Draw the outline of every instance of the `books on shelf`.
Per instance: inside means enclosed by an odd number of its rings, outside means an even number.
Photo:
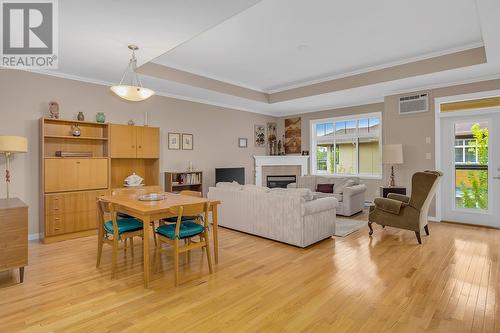
[[[181,174],[180,177],[180,184],[189,184],[187,185],[200,184],[201,182],[201,173],[187,173],[185,174]]]

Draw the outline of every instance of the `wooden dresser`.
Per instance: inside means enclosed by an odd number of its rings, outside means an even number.
[[[98,220],[96,201],[97,196],[108,194],[111,189],[123,187],[124,179],[134,172],[144,178],[145,185],[159,185],[159,171],[160,139],[159,128],[134,126],[69,120],[41,118],[40,122],[41,130],[41,174],[40,229],[44,231],[44,243],[75,238],[95,234]],[[60,157],[60,151],[67,153],[86,152],[90,156],[80,157]],[[72,128],[76,125],[80,130],[80,136],[72,136]]]
[[[20,281],[23,282],[24,276],[24,267],[28,265],[28,206],[18,198],[12,198],[8,199],[0,199],[0,228],[2,231],[0,234],[0,271],[19,268]]]

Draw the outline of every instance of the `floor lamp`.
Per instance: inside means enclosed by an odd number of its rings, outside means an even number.
[[[4,154],[6,158],[6,177],[5,175],[6,183],[6,188],[7,200],[9,197],[10,175],[10,158],[13,153],[27,153],[27,139],[23,137],[15,136],[0,136],[0,153]]]

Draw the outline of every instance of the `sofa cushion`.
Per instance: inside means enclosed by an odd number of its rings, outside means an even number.
[[[218,182],[216,185],[217,188],[225,188],[242,189],[243,184],[241,185],[235,181],[231,182]]]
[[[261,192],[268,192],[269,190],[269,188],[268,187],[260,186],[252,184],[247,184],[242,186],[242,190],[258,191]]]
[[[314,199],[316,199],[330,197],[336,198],[338,202],[342,202],[343,200],[343,194],[335,193],[329,193],[315,192],[313,193]]]
[[[307,188],[273,188],[269,190],[269,193],[282,195],[293,196],[299,196],[305,200],[306,201],[310,201],[314,199],[314,196],[312,191],[311,191]]]

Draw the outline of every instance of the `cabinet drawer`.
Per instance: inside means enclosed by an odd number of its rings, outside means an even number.
[[[108,188],[108,158],[88,159],[75,159],[71,158],[65,159],[63,158],[45,159],[45,174],[44,178],[45,188],[45,193],[82,190]]]
[[[99,196],[107,194],[108,190],[101,190],[99,191],[77,192],[69,193],[49,194],[45,195],[45,215],[51,215],[68,213],[72,212],[95,211],[97,210],[96,199]]]
[[[93,209],[93,211],[75,212],[46,216],[46,228],[45,233],[47,236],[51,236],[74,232],[89,230],[97,228],[98,215],[97,217],[97,211]]]

